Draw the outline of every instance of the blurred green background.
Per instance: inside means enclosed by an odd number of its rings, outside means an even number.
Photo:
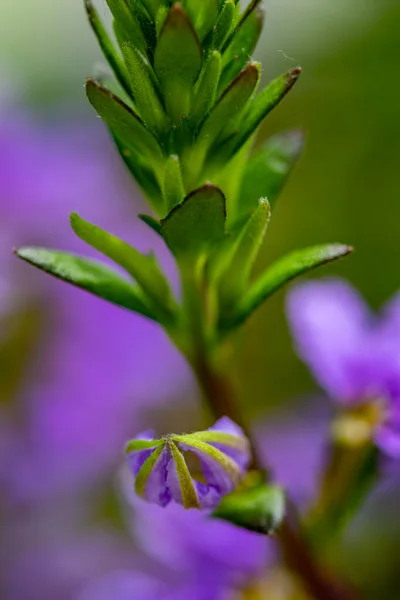
[[[286,128],[301,127],[308,133],[306,150],[281,198],[273,219],[259,267],[290,249],[327,241],[338,241],[354,245],[357,251],[350,259],[327,268],[318,275],[339,274],[350,278],[376,308],[400,287],[398,253],[400,248],[398,191],[400,180],[398,164],[400,152],[400,85],[398,77],[400,2],[391,0],[335,0],[271,0],[266,2],[266,27],[257,55],[264,62],[264,79],[270,79],[280,72],[299,64],[303,67],[302,79],[294,91],[266,122],[262,137]],[[2,94],[12,85],[20,103],[42,112],[70,111],[95,118],[85,99],[83,85],[85,77],[100,68],[102,61],[95,39],[87,23],[81,1],[59,2],[40,0],[25,3],[22,11],[16,10],[14,0],[3,0],[0,27],[0,71],[3,79]],[[314,386],[305,369],[294,356],[284,320],[284,294],[280,293],[261,310],[248,326],[233,365],[248,409],[251,413],[312,390]]]

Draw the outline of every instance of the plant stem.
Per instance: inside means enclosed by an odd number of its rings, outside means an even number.
[[[357,597],[354,592],[345,585],[338,581],[322,566],[316,560],[303,533],[296,507],[289,500],[287,512],[287,517],[277,534],[278,541],[281,547],[283,557],[289,569],[301,580],[306,591],[316,600],[356,600]],[[228,377],[211,365],[204,354],[196,357],[192,364],[200,385],[203,390],[209,405],[216,417],[228,416],[243,428],[251,443],[253,451],[253,460],[252,469],[266,470],[258,454],[249,429],[242,416],[238,407],[232,385]]]

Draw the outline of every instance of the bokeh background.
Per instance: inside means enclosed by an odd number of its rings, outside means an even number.
[[[126,558],[132,550],[110,551],[122,521],[113,490],[123,440],[152,423],[170,429],[190,428],[199,421],[198,392],[189,370],[161,332],[151,325],[19,265],[10,252],[15,245],[34,243],[83,251],[68,229],[68,212],[78,210],[83,216],[135,241],[143,250],[157,243],[134,218],[144,205],[139,193],[118,161],[106,133],[84,97],[84,78],[105,68],[80,1],[25,0],[17,9],[14,0],[2,0],[0,26],[0,455],[2,572],[5,600],[73,599],[81,582],[115,562],[120,551]],[[265,81],[300,63],[304,72],[295,90],[267,120],[260,137],[298,126],[307,132],[307,147],[280,199],[257,269],[291,249],[332,240],[354,245],[357,251],[346,261],[327,267],[323,274],[343,275],[358,287],[375,309],[400,288],[400,203],[400,85],[398,76],[400,5],[399,0],[266,0],[266,28],[256,56],[263,61]],[[295,357],[285,319],[283,293],[279,293],[257,313],[245,330],[231,366],[247,414],[257,424],[283,405],[297,419],[302,412],[304,401],[320,393],[304,365]],[[396,577],[400,568],[400,523],[393,516],[394,497],[384,494],[378,527],[374,518],[363,518],[361,529],[368,529],[367,543],[358,544],[357,560],[349,542],[350,569],[358,569],[358,579],[370,583],[370,598],[399,598]],[[87,524],[107,521],[107,539],[86,536]],[[49,569],[56,575],[54,584],[46,579]],[[168,256],[161,257],[174,277]],[[70,558],[78,556],[83,547],[86,561]],[[48,567],[49,546],[55,563]],[[291,453],[290,437],[284,452]]]

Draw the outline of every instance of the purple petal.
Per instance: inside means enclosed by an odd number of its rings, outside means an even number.
[[[383,451],[387,455],[392,458],[400,459],[400,399],[392,403],[395,405],[391,407],[386,421],[378,430],[376,436],[376,443]]]
[[[168,467],[171,457],[167,447],[167,445],[165,445],[160,455],[154,465],[146,481],[144,492],[144,497],[148,502],[158,504],[164,507],[171,501],[171,496],[167,485]]]
[[[334,279],[304,283],[293,288],[287,297],[287,312],[291,330],[299,355],[310,368],[320,385],[336,400],[355,401],[376,393],[377,381],[374,366],[374,348],[373,323],[370,312],[360,296],[350,285],[343,281]]]

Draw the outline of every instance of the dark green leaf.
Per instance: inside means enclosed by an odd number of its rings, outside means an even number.
[[[272,534],[279,526],[283,520],[285,515],[285,496],[284,492],[280,487],[272,485],[263,484],[253,488],[240,490],[223,498],[217,509],[213,512],[212,516],[224,520],[251,531],[263,534]]]
[[[85,5],[89,20],[104,55],[114,72],[118,81],[127,94],[130,94],[130,87],[128,81],[128,75],[124,64],[121,58],[101,21],[97,12],[91,0],[85,0]]]
[[[160,235],[161,235],[161,223],[150,215],[142,214],[138,214],[139,218],[148,226],[154,231]]]
[[[222,65],[223,70],[218,90],[219,95],[240,72],[244,68],[251,58],[256,46],[262,30],[264,13],[259,9],[252,13],[243,26],[237,32],[232,40],[231,44],[225,52],[223,56]]]
[[[339,244],[333,244],[329,245],[322,245],[295,251],[279,260],[266,270],[251,286],[238,303],[231,315],[227,320],[222,323],[222,330],[228,330],[237,326],[247,319],[266,299],[289,281],[319,266],[345,256],[351,252],[352,248],[348,246]]]
[[[179,156],[175,155],[171,155],[166,164],[165,173],[163,193],[166,207],[166,212],[169,213],[176,205],[181,203],[185,197],[185,193],[182,176],[181,166]]]
[[[137,11],[133,11],[129,5],[128,0],[106,0],[111,12],[115,19],[114,26],[118,41],[121,46],[125,43],[131,41],[135,43],[135,46],[143,52],[147,52],[147,47],[144,35],[137,16]]]
[[[216,23],[220,6],[219,0],[195,0],[183,0],[183,5],[195,28],[200,41],[202,41],[207,34]]]
[[[161,150],[155,138],[135,112],[109,91],[89,78],[86,88],[89,100],[100,116],[107,124],[110,128],[112,132],[127,148],[146,156],[156,168],[163,170],[164,161]]]
[[[231,33],[235,20],[237,12],[236,5],[234,0],[226,0],[224,4],[220,14],[214,31],[213,32],[213,46],[216,50],[220,50],[224,44],[226,40]]]
[[[155,72],[160,82],[161,88],[167,104],[166,109],[175,123],[179,124],[183,116],[188,115],[190,111],[190,103],[192,88],[196,81],[202,66],[202,51],[196,34],[186,14],[178,3],[171,7],[166,20],[162,28],[156,47],[154,60]]]
[[[228,38],[225,42],[224,46],[223,51],[225,51],[231,43],[233,38],[237,35],[238,31],[245,25],[247,21],[250,17],[256,10],[260,4],[261,4],[262,0],[251,0],[243,14],[240,19],[236,27]]]
[[[210,54],[210,55],[198,83],[196,85],[192,103],[192,105],[190,117],[192,122],[197,125],[205,118],[215,102],[218,84],[221,72],[221,56],[219,52],[215,51]]]
[[[304,146],[304,134],[300,131],[295,130],[278,134],[267,140],[264,148],[251,157],[246,166],[242,184],[238,197],[237,218],[246,215],[256,207],[260,197],[266,197],[272,206],[273,206]]]
[[[216,187],[209,184],[194,191],[163,220],[161,232],[167,244],[179,261],[184,262],[192,262],[208,252],[212,246],[224,239],[225,231],[225,199],[223,193]]]
[[[99,262],[68,253],[49,249],[32,247],[26,247],[16,250],[17,256],[44,271],[58,278],[119,306],[129,309],[155,320],[155,316],[147,305],[138,288],[125,280],[118,274]]]
[[[247,286],[250,278],[252,268],[263,241],[270,217],[270,207],[267,200],[261,199],[257,208],[244,226],[234,246],[230,262],[221,279],[219,292],[222,311],[228,307],[232,306],[243,293]]]
[[[299,78],[302,69],[298,67],[277,78],[264,89],[252,102],[249,106],[247,113],[241,125],[233,147],[234,154],[249,138],[264,119],[281,101],[291,89]]]
[[[164,6],[165,4],[163,0],[142,0],[144,5],[146,8],[149,14],[155,19],[160,8]]]
[[[102,253],[124,269],[133,277],[142,289],[156,313],[160,316],[160,320],[172,316],[174,303],[169,286],[153,255],[144,255],[125,242],[96,226],[80,218],[76,213],[72,213],[70,217],[71,225],[76,235],[92,247]]]
[[[155,77],[150,64],[147,58],[135,48],[130,45],[125,44],[122,49],[128,73],[129,80],[136,106],[142,118],[150,129],[160,132],[165,131],[169,126],[170,122],[165,112],[155,87],[156,86]]]

